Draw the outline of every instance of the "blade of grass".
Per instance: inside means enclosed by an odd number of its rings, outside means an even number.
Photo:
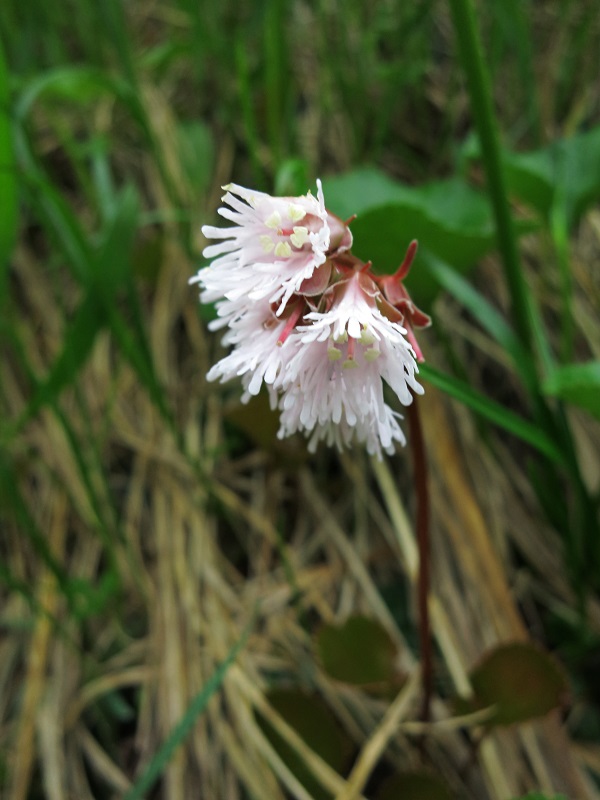
[[[453,377],[440,372],[427,364],[421,364],[418,371],[422,377],[433,385],[460,401],[487,420],[497,425],[533,447],[553,461],[559,464],[564,464],[565,456],[552,440],[536,425],[525,420],[474,390],[466,384]]]
[[[267,120],[272,159],[277,168],[280,164],[282,156],[283,123],[284,119],[282,104],[284,100],[283,84],[286,74],[284,59],[286,30],[283,24],[284,16],[284,8],[281,0],[272,0],[267,6],[265,15],[264,30],[265,62],[265,90],[267,105]]]
[[[130,790],[125,795],[123,800],[140,800],[145,797],[164,770],[177,749],[184,741],[190,733],[199,716],[203,713],[211,697],[218,691],[228,671],[246,642],[250,631],[249,626],[231,649],[223,662],[210,677],[203,688],[193,699],[187,711],[156,753],[146,769]]]
[[[447,291],[461,303],[512,359],[515,366],[525,379],[528,384],[535,378],[534,370],[529,353],[523,348],[518,338],[509,324],[495,308],[458,272],[440,259],[421,249],[420,255],[423,264],[431,276]]]
[[[263,170],[259,156],[259,139],[255,108],[252,96],[252,91],[246,47],[244,38],[240,36],[235,43],[235,58],[237,77],[237,82],[244,126],[251,164],[253,169],[254,182],[258,189],[264,189],[264,181]]]
[[[498,246],[502,257],[505,277],[510,291],[514,325],[523,346],[532,351],[534,340],[531,306],[532,300],[521,267],[513,221],[510,210],[501,156],[499,133],[494,113],[489,74],[484,61],[472,0],[449,0],[455,34],[468,84],[472,110],[480,140],[484,165],[496,223]]]
[[[16,425],[17,431],[44,406],[54,404],[63,390],[74,381],[90,353],[97,336],[105,322],[104,310],[96,293],[92,289],[81,303],[73,319],[66,329],[62,350],[53,363],[46,378],[38,382],[30,399]]]
[[[1,39],[0,41],[0,196],[2,200],[2,211],[0,215],[0,303],[5,302],[7,286],[7,270],[8,259],[15,239],[17,224],[17,195],[16,170],[13,148],[10,115],[9,77]]]

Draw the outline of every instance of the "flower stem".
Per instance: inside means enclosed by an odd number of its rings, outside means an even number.
[[[419,567],[417,587],[418,598],[419,634],[421,659],[422,701],[420,719],[426,723],[430,718],[430,710],[433,687],[433,652],[428,602],[430,578],[429,502],[427,462],[417,399],[414,399],[412,404],[408,407],[408,415],[410,430],[410,437],[413,461],[415,490],[417,500],[416,527],[419,556]]]
[[[472,0],[449,0],[454,29],[467,80],[473,114],[480,141],[483,161],[496,223],[498,246],[502,257],[506,281],[510,291],[514,324],[523,345],[532,351],[534,340],[534,328],[529,291],[522,272],[513,221],[510,210],[502,162],[498,128],[493,108],[493,102],[489,75],[483,57]]]

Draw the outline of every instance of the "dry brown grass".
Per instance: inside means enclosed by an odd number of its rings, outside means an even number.
[[[585,769],[600,773],[600,749],[572,745],[560,715],[493,734],[482,745],[479,762],[464,776],[469,750],[446,697],[469,692],[468,671],[495,643],[527,638],[536,630],[538,606],[572,608],[575,602],[565,576],[555,535],[542,524],[519,456],[496,436],[497,459],[485,448],[469,414],[430,387],[421,402],[431,468],[434,574],[431,607],[440,688],[431,724],[418,724],[419,665],[380,588],[403,579],[412,598],[418,565],[409,499],[410,471],[408,452],[380,464],[359,453],[306,459],[301,442],[286,448],[246,448],[237,456],[228,454],[223,426],[229,412],[219,388],[206,386],[203,377],[217,345],[206,335],[188,279],[195,269],[168,233],[158,284],[147,296],[147,322],[154,363],[174,409],[186,454],[107,335],[101,336],[75,390],[67,390],[60,404],[83,441],[96,445],[101,460],[91,475],[97,494],[109,509],[108,489],[116,499],[122,537],[113,537],[111,546],[119,577],[119,592],[96,613],[78,619],[69,609],[55,577],[13,523],[4,529],[4,557],[11,574],[32,589],[33,607],[17,592],[4,592],[0,649],[0,746],[6,753],[8,800],[42,796],[56,800],[122,796],[249,625],[249,640],[190,736],[171,761],[156,795],[166,800],[310,797],[269,741],[255,715],[259,711],[299,755],[318,782],[338,800],[367,797],[367,782],[381,763],[402,769],[420,764],[419,735],[428,734],[428,759],[452,786],[474,800],[506,800],[533,788],[564,793],[572,800],[600,798]],[[57,416],[45,409],[25,430],[13,455],[23,495],[58,565],[72,578],[93,586],[107,567],[107,548],[71,445]],[[321,622],[340,622],[356,612],[379,621],[397,645],[409,679],[390,704],[330,679],[319,665],[311,633]],[[325,699],[355,744],[355,757],[344,778],[332,770],[269,704],[266,693],[274,677],[315,690]],[[48,275],[39,268],[33,248],[25,242],[15,254],[14,273],[29,361],[43,375],[60,347],[64,318]],[[591,352],[600,357],[594,306],[592,256],[600,253],[600,217],[594,211],[585,223],[575,254],[579,310]],[[120,728],[118,745],[110,753],[101,745],[102,705],[122,689],[136,708],[135,718]],[[435,314],[468,354],[481,336],[450,301],[441,298]],[[17,418],[26,403],[22,377],[11,360],[2,361],[1,376],[8,417]],[[578,417],[587,478],[596,485],[600,474],[598,434]],[[169,109],[155,89],[146,96],[159,137],[170,136]],[[146,171],[151,202],[164,208],[169,201],[152,166]],[[215,187],[229,177],[231,154],[225,142],[217,165]],[[537,565],[540,575],[514,567],[515,551]],[[181,196],[193,198],[192,188],[174,163]],[[423,346],[433,364],[444,362],[432,339]],[[600,607],[591,606],[589,623],[600,633]],[[67,283],[62,303],[72,303]],[[489,358],[503,357],[489,344]]]

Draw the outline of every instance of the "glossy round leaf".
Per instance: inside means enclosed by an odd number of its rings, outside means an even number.
[[[454,796],[448,787],[440,778],[425,772],[408,772],[396,775],[387,781],[375,795],[375,800],[453,800]]]
[[[488,654],[484,659],[473,671],[470,677],[475,696],[474,700],[476,708],[495,707],[495,712],[489,724],[496,725],[503,725],[527,721],[544,715],[563,704],[567,694],[567,685],[562,670],[551,656],[532,644],[519,642],[498,647]]]
[[[349,618],[342,626],[325,625],[318,634],[317,645],[323,668],[333,679],[357,685],[373,685],[391,683],[399,678],[396,665],[397,649],[385,629],[378,623],[366,617],[356,616]]]
[[[273,707],[308,745],[315,752],[337,772],[342,773],[351,752],[352,744],[337,722],[331,711],[322,698],[316,694],[310,694],[294,688],[272,690],[266,697]],[[271,743],[282,759],[315,800],[328,800],[331,796],[319,783],[305,764],[302,758],[266,720],[259,718],[260,724]]]

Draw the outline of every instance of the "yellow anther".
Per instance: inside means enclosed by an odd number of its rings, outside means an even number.
[[[350,369],[355,368],[359,366],[355,359],[353,358],[347,358],[343,363],[343,368],[346,369]]]
[[[278,211],[274,211],[265,221],[265,226],[272,229],[278,229],[281,225],[281,216]]]
[[[270,235],[262,235],[259,237],[262,248],[265,253],[269,253],[274,249],[275,245]]]
[[[285,258],[289,257],[292,253],[292,250],[288,242],[280,241],[275,247],[274,252],[275,256]]]
[[[361,344],[365,345],[369,345],[373,344],[376,340],[375,336],[367,329],[369,328],[364,328],[361,333],[360,340]]]
[[[336,361],[338,360],[343,356],[340,350],[334,347],[329,347],[327,353],[329,361]]]
[[[371,362],[377,359],[380,355],[380,351],[375,348],[370,348],[364,352],[363,356],[366,362]]]
[[[298,204],[290,203],[289,208],[289,218],[294,222],[300,221],[302,219],[306,216],[307,211]]]
[[[294,246],[300,249],[309,238],[308,229],[305,227],[299,226],[293,227],[293,232],[290,236],[290,240]]]

